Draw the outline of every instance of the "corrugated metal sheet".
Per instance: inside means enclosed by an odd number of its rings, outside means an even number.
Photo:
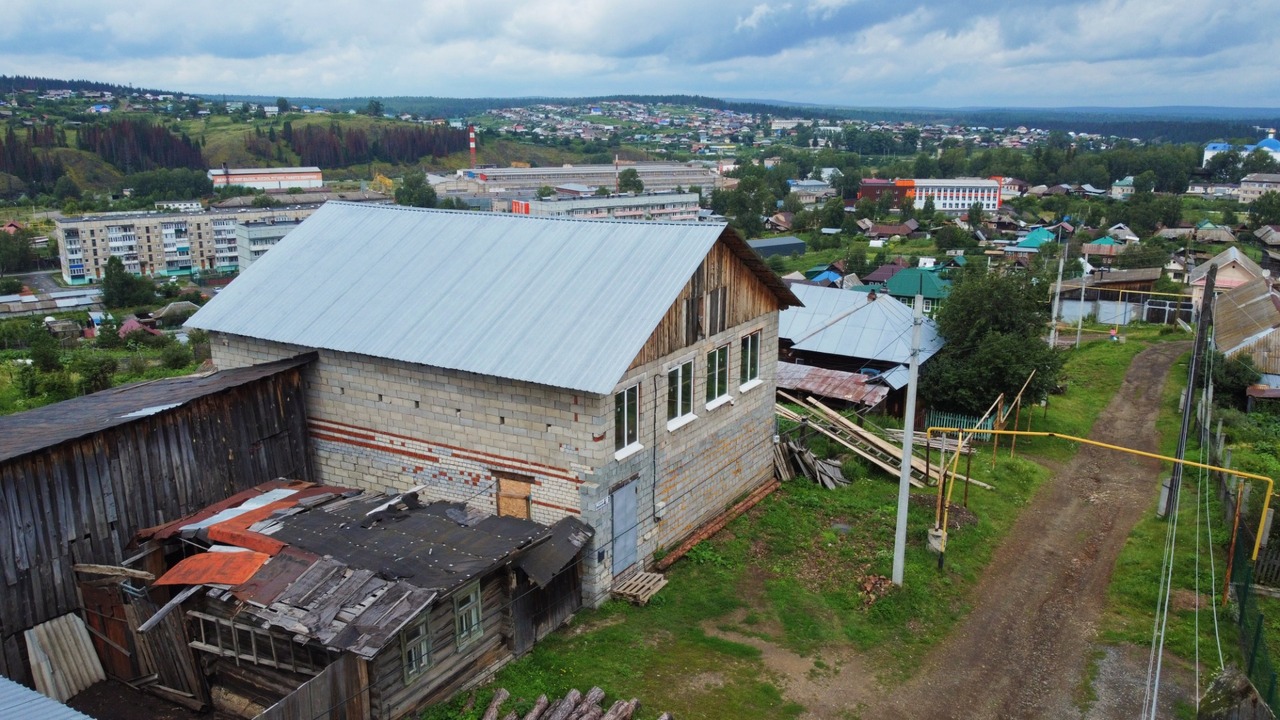
[[[785,309],[780,315],[779,337],[792,342],[794,349],[884,362],[909,363],[912,338],[912,309],[885,294],[878,294],[873,302],[868,293],[795,284],[790,288],[804,306]],[[921,343],[922,363],[942,348],[943,342],[932,320],[925,317]]]
[[[290,359],[198,377],[190,376],[152,381],[119,387],[15,414],[0,417],[0,462],[43,449],[179,406],[192,400],[246,384],[304,364],[315,357],[309,354]]]
[[[247,582],[267,561],[271,556],[264,553],[249,551],[237,552],[206,552],[190,556],[180,561],[154,582],[155,585],[189,585],[218,584],[235,586]]]
[[[42,693],[60,702],[64,702],[94,684],[106,679],[104,670],[95,650],[84,622],[77,614],[65,614],[23,632],[35,686]]]
[[[1265,274],[1261,267],[1237,248],[1233,246],[1226,249],[1214,256],[1206,262],[1196,266],[1191,272],[1188,281],[1191,284],[1203,283],[1209,267],[1216,264],[1221,268],[1234,262],[1249,274],[1255,277],[1261,277]]]
[[[29,718],[33,720],[93,720],[92,718],[0,675],[0,718]]]
[[[1269,279],[1259,278],[1243,284],[1221,295],[1215,300],[1214,319],[1215,344],[1228,358],[1240,354],[1249,354],[1260,372],[1271,374],[1280,373],[1280,310],[1280,298],[1272,291]]]
[[[882,385],[868,385],[869,377],[865,375],[779,361],[777,368],[777,386],[781,389],[798,391],[872,407],[881,403],[889,393],[889,388]]]
[[[724,230],[724,224],[594,221],[327,203],[187,321],[188,326],[303,346],[355,353],[532,382],[601,394],[611,392],[678,294]],[[491,282],[474,271],[487,266],[502,282]]]

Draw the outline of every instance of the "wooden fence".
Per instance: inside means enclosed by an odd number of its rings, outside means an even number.
[[[254,380],[237,384],[228,382],[182,404],[0,462],[0,626],[0,673],[19,682],[30,682],[22,631],[81,607],[73,565],[78,563],[119,564],[129,553],[125,550],[139,530],[184,516],[231,495],[280,476],[310,480],[304,389],[299,363],[285,364],[277,371],[262,371]],[[122,388],[99,394],[130,392]]]
[[[354,654],[345,653],[316,676],[302,685],[295,691],[257,716],[255,720],[363,720],[370,717],[369,686],[366,662]]]

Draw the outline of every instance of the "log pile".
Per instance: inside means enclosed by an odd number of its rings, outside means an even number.
[[[584,695],[576,689],[571,689],[562,699],[551,701],[544,695],[539,696],[533,708],[523,715],[513,710],[504,715],[499,715],[502,706],[511,696],[506,689],[498,689],[481,720],[556,720],[633,720],[640,706],[639,700],[634,698],[628,701],[618,700],[606,709],[602,704],[606,694],[600,687],[593,687]],[[657,720],[674,720],[669,713],[662,713]]]

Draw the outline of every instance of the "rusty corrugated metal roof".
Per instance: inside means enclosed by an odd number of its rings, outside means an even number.
[[[5,461],[28,453],[40,451],[58,444],[176,408],[190,401],[253,382],[302,365],[314,358],[314,354],[305,354],[298,357],[201,376],[188,376],[150,381],[118,387],[15,414],[0,417],[0,461]]]
[[[1270,374],[1280,373],[1280,314],[1280,297],[1272,290],[1269,278],[1256,278],[1216,297],[1214,308],[1214,340],[1219,350],[1227,357],[1248,354],[1259,371]]]
[[[858,373],[852,373],[779,361],[777,365],[777,388],[803,392],[871,407],[878,405],[887,397],[890,389],[884,385],[868,384],[869,376]]]
[[[236,586],[249,580],[266,562],[270,556],[263,553],[244,550],[231,552],[206,552],[190,556],[180,561],[154,582],[155,585],[198,585],[211,584]]]

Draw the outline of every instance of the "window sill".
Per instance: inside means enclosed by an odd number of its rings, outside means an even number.
[[[666,427],[668,432],[672,432],[684,426],[689,424],[698,418],[698,416],[691,413],[672,419],[667,422]]]
[[[619,461],[631,456],[642,450],[644,446],[637,442],[628,445],[619,450],[614,453],[614,459]]]
[[[747,392],[755,388],[763,385],[763,381],[759,378],[755,378],[742,385],[739,386],[739,391],[743,393]]]
[[[722,406],[733,402],[733,397],[728,395],[723,395],[707,403],[705,407],[707,411],[712,411]]]

